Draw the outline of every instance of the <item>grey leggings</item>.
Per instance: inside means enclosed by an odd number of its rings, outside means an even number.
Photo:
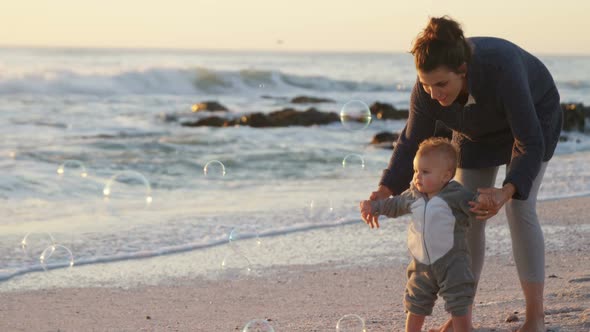
[[[544,282],[544,271],[545,258],[544,249],[544,239],[537,215],[536,210],[537,195],[548,163],[543,161],[539,172],[533,183],[527,200],[509,200],[505,205],[506,214],[509,225],[512,243],[513,255],[520,280],[528,282]],[[472,259],[472,268],[476,281],[479,280],[483,266],[485,253],[485,229],[486,221],[474,220],[467,234],[467,239]],[[499,166],[480,169],[458,169],[455,179],[469,189],[475,191],[479,188],[492,187],[494,186]]]

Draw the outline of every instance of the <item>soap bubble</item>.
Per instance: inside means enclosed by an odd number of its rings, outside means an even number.
[[[252,272],[252,267],[249,259],[243,254],[235,251],[230,251],[224,258],[221,264],[221,276],[225,278],[232,279],[241,279],[246,278],[250,276]]]
[[[344,157],[344,158],[342,162],[342,167],[345,169],[361,170],[365,169],[365,161],[363,157],[361,155],[357,154],[349,154]]]
[[[61,177],[63,177],[66,173],[72,172],[72,174],[85,178],[89,175],[88,174],[85,166],[84,163],[78,160],[66,160],[59,166],[57,170],[57,174]]]
[[[333,200],[317,198],[309,201],[304,210],[304,214],[305,218],[311,221],[333,221],[337,218],[336,215],[336,211]]]
[[[244,252],[246,251],[250,251],[249,249],[259,249],[262,243],[258,231],[253,227],[239,226],[231,229],[228,237],[229,243],[233,250],[236,250]]]
[[[269,324],[267,320],[261,319],[254,319],[247,323],[243,329],[242,332],[273,332],[275,331],[273,327]]]
[[[50,233],[44,232],[28,232],[24,237],[21,242],[21,248],[26,258],[32,260],[36,261],[47,247],[55,246],[55,242],[54,238]]]
[[[80,192],[95,190],[97,188],[90,188],[92,182],[87,181],[88,173],[84,163],[78,160],[66,160],[57,168],[58,184],[64,194],[68,196],[68,200],[72,198],[76,198]],[[70,201],[66,208],[71,209],[77,208],[81,204],[75,204]]]
[[[48,269],[66,267],[71,268],[74,264],[74,258],[72,253],[70,249],[62,245],[57,244],[47,247],[42,253],[39,258],[41,265],[46,272]]]
[[[116,200],[119,201],[124,201],[128,203],[139,202],[147,207],[152,203],[151,186],[148,180],[139,172],[126,170],[115,174],[108,180],[103,189],[103,193],[105,200],[110,201]]]
[[[357,100],[352,100],[344,104],[340,112],[340,119],[342,124],[346,129],[353,130],[361,130],[366,128],[371,122],[372,118],[371,114],[370,109],[363,101]]]
[[[359,316],[355,314],[347,314],[338,320],[336,327],[336,332],[366,332],[365,323],[363,319]]]
[[[212,179],[221,178],[225,176],[226,175],[226,171],[225,167],[223,163],[217,160],[211,160],[205,164],[204,169],[203,167],[204,174],[207,178]]]

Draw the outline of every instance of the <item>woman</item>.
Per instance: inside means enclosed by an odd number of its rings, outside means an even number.
[[[459,24],[446,16],[439,18],[431,18],[427,26],[416,40],[411,53],[414,55],[418,78],[411,95],[409,119],[400,136],[388,166],[384,171],[377,190],[370,195],[371,200],[382,199],[403,192],[409,185],[413,171],[412,162],[420,142],[434,134],[437,119],[453,130],[453,140],[460,149],[459,168],[455,178],[470,190],[478,190],[492,199],[493,203],[485,209],[481,204],[473,204],[473,210],[478,216],[468,233],[474,276],[478,281],[483,267],[485,244],[485,221],[494,215],[505,205],[511,233],[514,258],[526,302],[526,319],[520,331],[544,331],[543,293],[544,287],[544,240],[536,212],[536,199],[545,169],[555,150],[561,129],[563,114],[557,89],[550,73],[538,59],[512,43],[498,38],[484,37],[465,38]],[[493,188],[499,165],[507,165],[502,188]],[[441,330],[449,329],[449,324],[445,324]]]

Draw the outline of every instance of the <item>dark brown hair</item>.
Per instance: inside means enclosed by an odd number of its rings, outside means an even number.
[[[464,37],[462,28],[459,23],[447,16],[430,18],[429,22],[425,29],[420,33],[414,42],[411,52],[414,55],[416,68],[421,71],[425,72],[429,72],[437,68],[442,65],[455,72],[459,71],[459,67],[464,63],[468,63],[471,56],[471,50]]]
[[[458,163],[458,149],[451,141],[446,138],[438,137],[432,137],[427,139],[420,143],[416,156],[424,156],[431,153],[436,153],[443,158],[446,163],[448,168],[454,178],[455,173]]]

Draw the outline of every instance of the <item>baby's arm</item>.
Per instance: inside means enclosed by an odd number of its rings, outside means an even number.
[[[398,196],[394,196],[383,200],[373,201],[367,200],[360,202],[361,218],[372,228],[376,227],[379,228],[378,219],[379,215],[385,215],[389,217],[397,217],[409,213],[409,207],[411,200],[411,192],[407,191]]]

